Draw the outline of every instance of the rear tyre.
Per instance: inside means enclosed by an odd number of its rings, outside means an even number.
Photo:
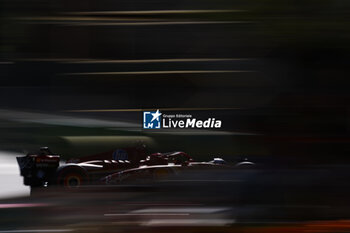
[[[78,188],[85,184],[86,184],[87,178],[85,174],[81,171],[73,169],[69,169],[66,171],[62,171],[60,175],[59,173],[58,179],[58,183],[59,185],[69,189]]]

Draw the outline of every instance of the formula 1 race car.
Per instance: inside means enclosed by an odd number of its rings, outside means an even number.
[[[20,173],[24,180],[24,184],[33,187],[45,187],[49,185],[59,185],[67,187],[76,187],[85,184],[93,184],[97,181],[106,176],[119,171],[138,167],[141,165],[145,165],[149,166],[154,165],[159,165],[171,163],[178,164],[186,164],[193,160],[189,155],[183,152],[160,153],[156,153],[148,155],[142,150],[131,148],[120,149],[113,151],[77,159],[70,159],[64,164],[60,164],[60,156],[51,152],[47,147],[42,147],[38,153],[30,153],[23,157],[16,157],[20,168]]]
[[[147,155],[144,150],[139,150],[139,148],[125,148],[77,159],[70,159],[64,164],[60,163],[60,156],[51,152],[47,147],[43,147],[36,153],[30,153],[22,157],[16,157],[20,168],[20,175],[23,176],[25,185],[33,187],[45,187],[55,185],[63,186],[69,188],[78,187],[87,184],[101,184],[101,179],[108,177],[113,174],[121,174],[120,171],[130,171],[122,174],[134,173],[132,169],[141,170],[147,167],[151,168],[155,166],[168,166],[170,165],[178,167],[199,167],[208,168],[220,166],[221,167],[233,167],[226,164],[224,160],[220,158],[216,158],[209,162],[194,162],[192,158],[184,152],[155,153]],[[236,168],[246,167],[250,167],[255,164],[248,161],[244,161],[235,165]]]

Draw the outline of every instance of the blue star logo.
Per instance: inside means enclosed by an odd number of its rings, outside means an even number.
[[[156,112],[151,112],[149,111],[143,112],[143,128],[146,129],[160,129],[161,127],[161,117],[162,113],[159,112],[159,108]]]

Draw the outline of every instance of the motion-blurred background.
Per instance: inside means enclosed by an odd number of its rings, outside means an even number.
[[[245,156],[265,163],[276,162],[289,165],[293,162],[309,164],[348,164],[350,160],[349,114],[350,86],[349,74],[350,2],[345,0],[292,1],[280,0],[176,0],[98,0],[75,1],[59,0],[0,0],[0,150],[21,153],[46,145],[65,158],[87,155],[142,143],[146,144],[151,152],[181,150],[202,161],[219,155],[229,161]],[[222,128],[217,130],[142,130],[142,110],[159,109],[164,113],[178,113],[191,114],[199,118],[214,117],[223,121]]]
[[[52,150],[65,156],[91,153],[94,148],[98,151],[117,147],[120,136],[135,136],[131,141],[146,141],[153,151],[182,150],[202,156],[216,154],[224,156],[249,155],[273,155],[328,160],[347,159],[349,150],[348,105],[349,94],[348,67],[349,36],[348,1],[331,0],[311,1],[213,1],[199,0],[173,1],[109,0],[75,2],[59,0],[53,1],[37,1],[1,0],[1,43],[0,52],[1,90],[0,107],[1,129],[0,148],[19,151],[33,149],[43,145],[50,146]],[[164,112],[191,113],[195,116],[212,117],[223,120],[223,128],[218,132],[146,132],[141,130],[142,118],[141,109],[159,109]]]

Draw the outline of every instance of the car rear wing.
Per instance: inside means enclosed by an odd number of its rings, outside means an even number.
[[[23,176],[24,184],[30,186],[43,186],[49,183],[53,182],[55,177],[57,168],[59,167],[60,157],[59,155],[31,154],[21,157],[16,157],[20,170],[20,175]]]

